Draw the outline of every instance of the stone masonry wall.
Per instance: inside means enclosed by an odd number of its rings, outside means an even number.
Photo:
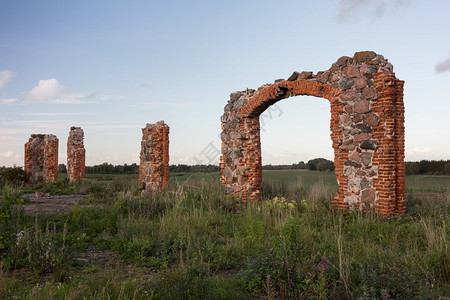
[[[222,127],[221,180],[225,191],[244,201],[261,199],[262,166],[261,155],[259,115],[276,102],[289,97],[300,95],[308,95],[324,98],[330,101],[331,116],[330,125],[332,145],[334,152],[335,175],[339,186],[337,194],[331,201],[331,206],[341,210],[375,211],[382,215],[404,214],[406,210],[405,194],[403,82],[396,78],[391,64],[382,56],[370,51],[356,52],[353,57],[342,56],[326,71],[315,74],[311,72],[293,73],[288,80],[278,80],[273,84],[264,85],[256,90],[248,90],[232,93],[221,118]]]
[[[59,141],[57,137],[50,134],[46,135],[42,134],[32,134],[29,140],[25,145],[25,156],[24,169],[26,173],[28,184],[38,184],[46,182],[57,181],[58,177],[58,151]]]
[[[164,121],[160,121],[155,124],[147,124],[146,127],[142,129],[143,135],[141,146],[140,158],[139,177],[139,187],[147,191],[153,192],[158,191],[165,187],[169,184],[169,126],[164,123]]]
[[[83,130],[79,127],[71,127],[68,138],[67,143],[67,171],[68,177],[71,182],[80,180],[85,178],[85,151],[83,139],[84,139],[84,134]]]

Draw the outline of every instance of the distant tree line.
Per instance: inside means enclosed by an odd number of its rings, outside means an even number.
[[[138,174],[139,172],[139,167],[140,166],[135,163],[134,163],[130,165],[126,164],[122,165],[113,165],[105,162],[101,164],[92,166],[86,166],[85,169],[86,174]],[[67,172],[67,168],[65,164],[59,164],[58,169],[59,173],[65,173]]]
[[[335,167],[333,161],[322,158],[317,158],[310,160],[306,163],[302,161],[289,165],[266,165],[262,166],[263,170],[278,170],[301,169],[315,170],[322,171],[333,171]]]
[[[450,160],[420,160],[422,161],[406,162],[405,167],[406,171],[406,175],[450,175]],[[334,171],[334,162],[323,158],[315,158],[306,163],[302,161],[289,165],[264,165],[262,170],[278,170],[301,169],[324,171]],[[139,174],[139,166],[135,163],[130,165],[126,164],[122,165],[114,165],[107,163],[91,166],[86,166],[86,174]],[[21,182],[25,180],[25,173],[22,167],[3,167],[0,167],[0,179],[4,182]],[[180,164],[169,166],[169,172],[217,172],[221,169],[216,165],[193,165]],[[59,173],[66,173],[67,169],[65,164],[59,164]]]
[[[405,169],[406,175],[450,175],[450,160],[438,160],[440,161],[432,160],[434,161],[428,160],[420,160],[422,161],[408,162],[405,163]]]
[[[107,163],[102,163],[102,164],[91,166],[86,166],[85,170],[87,174],[139,174],[139,166],[135,163],[130,165],[126,164],[122,165],[114,165]],[[219,172],[219,166],[213,165],[193,165],[180,164],[176,165],[169,165],[169,172]],[[66,173],[67,169],[65,164],[59,164],[59,173]]]
[[[87,174],[138,174],[139,172],[139,167],[140,166],[135,163],[134,163],[130,165],[126,164],[122,165],[114,165],[107,163],[103,163],[103,164],[91,166],[86,166],[85,170]]]
[[[219,172],[220,168],[219,166],[210,164],[208,165],[193,165],[179,164],[177,165],[170,165],[169,167],[169,171],[172,172]]]

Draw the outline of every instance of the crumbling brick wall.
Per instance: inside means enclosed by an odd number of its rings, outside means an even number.
[[[334,150],[335,175],[339,186],[337,194],[331,201],[332,207],[342,210],[375,211],[382,215],[402,214],[406,212],[405,191],[403,81],[396,78],[391,64],[382,56],[370,51],[356,52],[353,57],[342,56],[326,71],[315,74],[311,72],[293,73],[288,80],[278,80],[273,84],[264,85],[256,90],[248,90],[232,93],[221,118],[222,128],[222,154],[220,162],[221,182],[224,186],[224,191],[244,201],[261,199],[262,172],[259,116],[270,106],[280,100],[297,95],[308,95],[324,98],[330,101],[331,117],[330,123],[332,146]]]
[[[140,158],[139,177],[139,187],[147,191],[154,192],[160,190],[169,184],[169,126],[164,123],[164,121],[160,121],[155,124],[147,124],[145,128],[142,129],[143,135],[141,146]]]
[[[55,135],[47,134],[48,135],[40,134],[32,134],[29,140],[25,145],[25,156],[24,169],[26,173],[28,183],[33,185],[48,182],[57,181],[58,177],[58,152],[59,140]]]
[[[71,127],[68,138],[67,143],[67,172],[68,178],[71,182],[74,181],[80,180],[85,178],[85,151],[83,139],[84,139],[84,134],[83,130],[79,127]]]

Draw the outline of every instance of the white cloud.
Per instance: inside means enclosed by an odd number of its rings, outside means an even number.
[[[112,100],[127,100],[130,98],[124,97],[115,97],[93,93],[70,93],[67,88],[62,85],[54,78],[49,78],[51,79],[40,80],[37,86],[34,87],[23,96],[19,98],[4,98],[0,99],[0,104],[34,103],[70,104],[74,104],[97,103]]]
[[[7,70],[4,70],[0,71],[0,89],[2,89],[15,75],[15,73],[11,71]]]
[[[15,98],[3,98],[5,99],[0,99],[0,103],[3,104],[12,104],[17,102],[19,100]]]
[[[10,158],[14,156],[16,154],[12,151],[8,151],[6,152],[0,153],[0,157],[4,159]]]
[[[17,128],[1,129],[0,127],[0,135],[11,135],[28,134],[30,130],[31,129],[21,128]]]
[[[369,14],[373,19],[377,19],[391,12],[396,10],[398,6],[404,6],[409,4],[410,0],[340,0],[338,5],[339,10],[335,20],[339,23],[343,23],[351,21],[357,19],[359,15],[365,15]]]
[[[105,156],[101,157],[101,160],[105,162],[112,162],[110,161],[117,162],[119,160],[119,156],[115,155],[111,155],[113,156]]]
[[[17,165],[24,162],[21,162],[20,155],[12,151],[8,151],[0,153],[0,166],[8,166]]]
[[[66,89],[54,78],[44,80],[40,80],[37,86],[34,87],[28,92],[23,96],[22,100],[28,102],[46,102],[59,97],[64,94]]]
[[[436,64],[435,69],[437,73],[441,73],[450,71],[450,57],[447,59]]]

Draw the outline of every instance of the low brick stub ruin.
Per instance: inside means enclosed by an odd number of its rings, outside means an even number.
[[[67,142],[67,172],[68,178],[71,182],[80,180],[85,178],[85,157],[84,138],[84,134],[83,130],[79,127],[71,127],[71,128]]]
[[[28,184],[38,184],[47,182],[58,181],[58,152],[59,140],[55,135],[47,134],[48,135],[40,134],[33,134],[25,145],[25,154],[24,169],[26,173]]]
[[[160,121],[155,124],[147,124],[145,128],[142,129],[143,135],[141,146],[140,158],[139,177],[139,187],[147,191],[154,192],[161,190],[169,184],[169,126],[164,123],[164,121]]]
[[[221,181],[225,192],[243,200],[261,200],[262,171],[259,116],[270,106],[280,100],[299,95],[315,96],[329,100],[331,111],[331,119],[330,123],[332,146],[334,150],[335,175],[339,186],[337,194],[331,201],[331,206],[340,210],[356,210],[367,211],[374,210],[382,215],[404,214],[406,210],[405,191],[403,81],[396,78],[391,64],[382,56],[370,51],[355,53],[353,57],[340,57],[328,70],[314,74],[310,72],[295,73],[286,80],[278,80],[273,84],[264,85],[256,90],[248,90],[232,93],[221,118],[222,130],[222,154],[220,162]]]

